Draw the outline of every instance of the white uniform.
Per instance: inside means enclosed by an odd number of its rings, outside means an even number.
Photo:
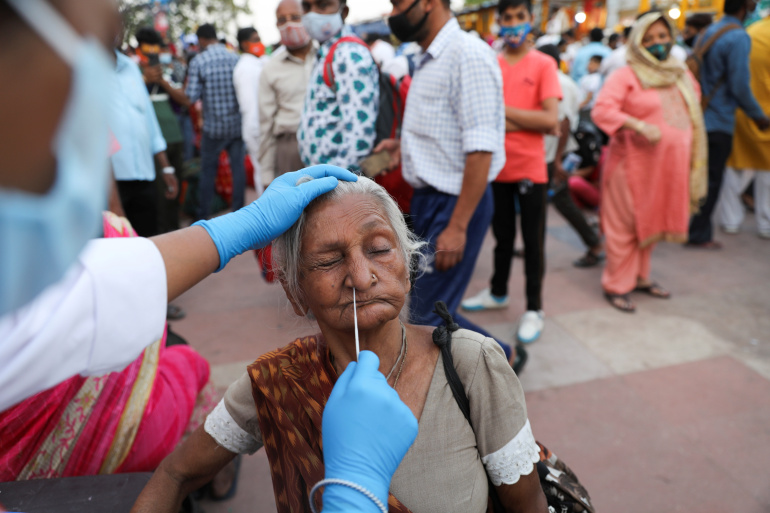
[[[0,319],[0,412],[27,398],[75,375],[98,375],[121,370],[137,358],[146,346],[161,338],[164,328],[167,299],[167,286],[164,262],[156,246],[145,238],[101,239],[89,242],[76,262],[61,281],[49,287],[31,303]]]

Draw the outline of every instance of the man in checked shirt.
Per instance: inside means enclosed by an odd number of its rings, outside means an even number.
[[[203,105],[203,132],[201,142],[201,173],[198,186],[198,198],[199,202],[196,219],[208,219],[215,190],[215,182],[219,156],[222,150],[227,150],[230,160],[233,187],[232,196],[232,211],[238,210],[244,205],[245,171],[244,167],[245,147],[241,131],[241,116],[233,81],[233,71],[239,59],[238,55],[229,51],[218,41],[215,28],[208,23],[199,27],[196,33],[202,52],[191,60],[189,68],[186,94],[192,104],[201,98]]]
[[[435,258],[415,281],[410,299],[414,322],[437,326],[441,321],[433,311],[435,301],[444,300],[459,326],[481,333],[487,333],[456,312],[470,279],[493,213],[493,202],[490,185],[505,163],[504,137],[505,127],[501,72],[492,49],[479,39],[463,32],[451,11],[448,0],[391,0],[393,10],[388,22],[393,33],[402,42],[416,41],[423,51],[416,57],[417,67],[411,84],[400,140],[383,140],[373,152],[387,150],[390,154],[390,166],[395,167],[401,160],[404,177],[415,189],[411,205],[411,215],[417,235],[428,241],[435,251]],[[512,364],[515,357],[508,345],[500,343]]]

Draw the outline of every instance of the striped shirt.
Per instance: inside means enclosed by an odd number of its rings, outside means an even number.
[[[466,154],[479,151],[492,152],[492,160],[488,175],[489,183],[495,179],[505,163],[504,137],[506,132],[501,73],[493,51],[486,43],[462,31],[454,17],[442,28],[426,51],[418,59],[418,66],[411,84],[403,123],[401,140],[403,176],[414,188],[432,187],[447,194],[459,195],[462,185]]]

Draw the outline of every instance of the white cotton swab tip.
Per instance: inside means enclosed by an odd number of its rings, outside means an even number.
[[[355,339],[356,357],[356,361],[358,361],[359,354],[360,350],[358,330],[357,321],[357,311],[356,307],[355,288],[353,288],[353,295],[354,317],[354,329]]]

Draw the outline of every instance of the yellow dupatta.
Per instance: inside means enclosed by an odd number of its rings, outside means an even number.
[[[629,36],[627,47],[627,62],[645,89],[667,87],[675,84],[681,93],[687,105],[693,129],[693,139],[691,153],[690,186],[690,213],[696,213],[707,193],[707,138],[702,109],[698,95],[693,85],[685,64],[670,56],[664,61],[660,61],[650,54],[642,45],[642,39],[651,25],[659,20],[663,20],[668,26],[673,38],[673,30],[670,22],[661,12],[647,13],[637,20]]]

